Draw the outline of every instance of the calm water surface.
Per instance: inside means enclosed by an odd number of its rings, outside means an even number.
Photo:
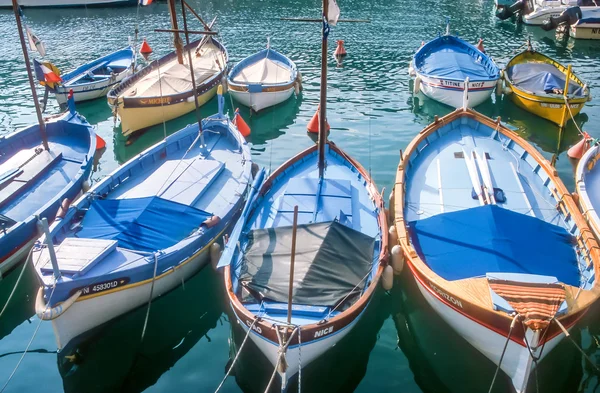
[[[582,79],[588,81],[593,95],[600,97],[600,42],[557,41],[552,33],[494,20],[492,0],[417,0],[375,1],[339,0],[344,17],[371,20],[368,24],[340,24],[332,31],[331,40],[344,39],[349,55],[340,68],[330,59],[328,115],[333,140],[370,170],[379,188],[392,188],[400,151],[434,116],[449,113],[450,108],[422,98],[413,101],[407,67],[415,48],[444,29],[444,16],[451,16],[452,30],[472,42],[483,36],[486,49],[503,66],[530,35],[537,49],[566,64],[571,64]],[[51,324],[43,322],[6,392],[169,392],[213,392],[223,378],[230,354],[236,352],[240,333],[229,324],[219,276],[206,268],[182,287],[154,302],[144,343],[139,342],[146,309],[137,310],[109,325],[66,357],[57,354]],[[303,372],[301,387],[304,392],[487,392],[496,367],[467,344],[429,309],[409,279],[400,276],[391,294],[378,293],[362,322],[341,343]],[[318,0],[275,0],[251,1],[191,1],[206,19],[218,16],[218,29],[233,63],[262,48],[270,36],[273,47],[294,58],[303,75],[304,91],[300,97],[251,117],[246,109],[240,110],[252,128],[251,143],[255,161],[272,169],[313,142],[304,128],[316,110],[319,86],[320,26],[316,24],[284,22],[279,17],[319,17]],[[26,10],[27,21],[48,47],[48,58],[64,71],[125,45],[138,21],[141,37],[146,37],[158,56],[169,51],[169,36],[152,30],[169,25],[167,5],[159,3],[138,11],[134,9]],[[0,10],[0,136],[36,121],[12,12]],[[92,178],[98,180],[137,153],[194,120],[193,114],[151,129],[129,144],[114,131],[114,119],[104,99],[77,106],[108,144]],[[547,158],[558,155],[557,169],[570,190],[573,186],[573,166],[564,151],[579,139],[576,128],[570,123],[559,147],[556,127],[515,107],[511,102],[494,97],[477,109],[490,116],[499,116],[537,146]],[[37,285],[33,272],[27,271],[0,325],[0,387],[7,380],[38,326],[33,307]],[[540,392],[597,392],[599,378],[566,339],[543,363],[537,377]],[[245,348],[233,376],[223,385],[223,392],[263,392],[272,369],[253,347]],[[572,336],[595,361],[600,354],[597,338],[600,334],[599,320],[591,314]],[[595,137],[600,137],[600,107],[596,99],[587,105],[576,122]],[[6,300],[19,274],[13,272],[0,282],[0,306]],[[496,392],[510,391],[509,384],[504,378],[496,383]],[[205,116],[216,111],[215,100],[201,109]],[[51,99],[46,113],[58,113],[57,104]],[[534,377],[529,391],[536,392]]]

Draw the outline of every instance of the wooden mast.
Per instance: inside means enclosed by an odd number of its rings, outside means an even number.
[[[27,49],[23,32],[19,10],[19,6],[17,0],[12,0],[13,9],[15,14],[18,30],[20,40],[23,54],[28,75],[29,82],[36,110],[42,142],[45,150],[49,150],[45,123],[42,116],[42,112],[39,103],[34,81]]]
[[[200,115],[198,101],[193,64],[191,51],[187,51],[192,84],[193,92],[195,107],[195,112],[201,136],[201,147],[204,147],[204,140],[202,126],[202,119]],[[188,28],[187,27],[186,9],[184,0],[181,0],[181,7],[182,15],[184,26],[184,33],[186,41],[186,45],[190,44]]]
[[[327,142],[326,115],[327,83],[327,49],[328,21],[328,0],[323,0],[323,24],[322,31],[321,72],[320,103],[318,145],[319,154],[318,159],[319,177],[322,178],[324,173],[325,163],[325,146]]]
[[[171,23],[174,35],[174,43],[175,49],[177,53],[178,63],[183,65],[183,55],[182,44],[181,39],[178,32],[179,31],[178,27],[176,11],[175,6],[175,0],[168,0],[169,10],[170,15],[171,19]]]

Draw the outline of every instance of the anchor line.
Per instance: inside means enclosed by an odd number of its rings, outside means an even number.
[[[570,341],[578,350],[585,358],[595,370],[598,373],[600,373],[600,369],[584,350],[579,346],[571,336],[567,329],[564,326],[558,319],[554,318],[551,320],[554,321],[557,325],[563,332],[565,335]]]
[[[279,353],[277,361],[274,368],[273,372],[265,390],[264,393],[268,393],[282,360],[284,357],[288,347],[291,342],[293,337],[299,330],[299,326],[296,326],[285,343],[281,342],[283,341],[279,330],[279,326],[275,325],[275,330],[277,334],[279,345],[278,353]],[[283,386],[284,381],[282,381]]]
[[[501,355],[495,372],[489,389],[487,393],[491,393],[493,388],[504,357],[509,343],[512,332],[520,315],[516,313],[511,323],[505,344]]]
[[[149,318],[152,300],[153,296],[154,286],[155,285],[157,269],[158,261],[157,253],[154,253],[154,268],[150,291],[147,308],[145,319],[142,331],[140,342],[143,342]]]

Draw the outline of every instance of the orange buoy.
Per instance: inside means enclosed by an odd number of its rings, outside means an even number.
[[[320,108],[318,107],[315,114],[309,122],[307,126],[307,130],[312,133],[318,133],[319,131],[319,116]],[[329,131],[330,127],[327,121],[326,122],[326,130]]]
[[[233,122],[236,126],[242,135],[245,137],[249,136],[251,134],[251,130],[250,128],[241,116],[239,112],[239,108],[236,108]]]
[[[104,139],[97,134],[96,135],[96,150],[98,150],[102,149],[106,147],[106,143]]]
[[[346,56],[347,54],[346,50],[344,46],[344,41],[342,40],[337,40],[337,46],[334,53],[334,56],[338,58]]]
[[[152,53],[153,51],[149,44],[147,42],[145,38],[144,38],[139,51],[142,55],[146,56]]]
[[[576,144],[570,148],[569,147],[568,153],[567,153],[570,158],[576,159],[580,159],[587,150],[589,146],[588,142],[590,138],[589,134],[585,133],[584,134],[581,140]]]
[[[485,53],[485,51],[483,43],[483,39],[481,38],[480,38],[477,45],[476,44],[476,48],[482,52],[483,53]]]

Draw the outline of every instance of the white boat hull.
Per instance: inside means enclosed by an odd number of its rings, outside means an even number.
[[[303,343],[300,347],[298,345],[288,347],[285,358],[288,365],[285,375],[279,372],[281,379],[286,382],[299,372],[300,359],[302,368],[307,367],[310,363],[334,346],[348,334],[355,325],[359,318],[357,318],[349,324],[343,329],[326,336],[319,340],[314,340],[307,344]],[[279,346],[275,343],[269,341],[258,334],[253,330],[250,334],[250,339],[265,356],[274,367],[277,363],[279,355]],[[236,314],[238,324],[243,328],[245,334],[248,333],[249,326],[239,319]]]
[[[64,313],[57,318],[52,320],[53,327],[58,348],[62,349],[73,339],[80,335],[138,307],[146,305],[150,296],[152,284],[151,280],[140,285],[132,284],[121,290],[77,301],[70,306]],[[166,293],[180,285],[207,264],[209,260],[210,247],[206,247],[202,253],[185,262],[176,270],[171,270],[166,274],[155,281],[152,299],[154,299]]]
[[[415,280],[422,295],[439,316],[468,342],[496,365],[500,362],[500,358],[507,340],[506,337],[478,323],[474,320],[456,311],[441,301],[427,290],[419,280]],[[501,364],[501,368],[511,379],[517,393],[525,393],[528,381],[535,365],[527,347],[510,340]],[[533,354],[537,357],[541,356],[540,361],[560,342],[563,336],[560,335],[545,343],[541,352],[541,347],[533,349]],[[534,333],[528,329],[527,338],[531,346],[535,348],[539,333]]]
[[[96,83],[77,86],[59,86],[56,88],[55,97],[60,105],[66,105],[69,92],[72,88],[75,102],[80,102],[92,100],[105,97],[111,89],[132,73],[131,68],[115,76],[115,79],[109,79]]]
[[[281,103],[289,99],[294,92],[294,87],[289,88],[291,89],[273,92],[266,92],[252,93],[245,91],[228,90],[235,100],[257,112],[261,110]]]
[[[600,40],[600,24],[587,24],[583,23],[585,24],[581,24],[570,26],[570,36],[576,39],[587,39]]]
[[[426,96],[432,99],[455,108],[459,108],[463,106],[464,88],[464,82],[460,82],[434,78],[427,77],[417,73],[417,78],[419,79],[420,91]],[[468,107],[472,108],[485,102],[491,95],[498,81],[493,81],[479,82],[469,82]]]
[[[524,16],[523,21],[526,25],[540,26],[547,20],[551,17],[557,17],[568,7],[564,6],[559,6],[555,7],[549,7],[539,8]]]
[[[19,5],[22,7],[73,7],[107,6],[130,5],[136,5],[136,0],[19,0]],[[12,0],[0,0],[0,7],[12,7]]]

